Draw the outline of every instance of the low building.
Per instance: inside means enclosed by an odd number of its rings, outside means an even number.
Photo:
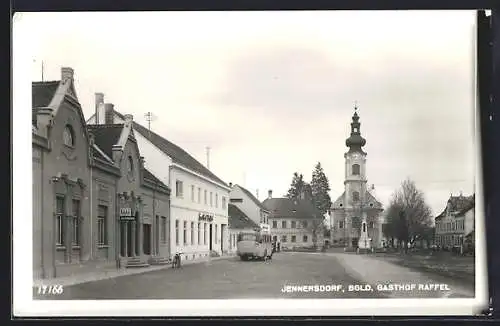
[[[324,218],[322,214],[318,212],[311,201],[302,197],[297,199],[281,198],[272,198],[272,190],[269,190],[268,197],[262,204],[269,210],[269,223],[271,227],[271,233],[273,240],[279,244],[281,248],[306,247],[320,246],[324,244]]]
[[[230,193],[230,203],[236,206],[250,218],[254,223],[259,224],[268,224],[269,211],[250,191],[243,187],[239,185],[230,183],[231,190]]]
[[[229,252],[233,254],[237,252],[237,235],[241,232],[249,232],[254,231],[259,229],[259,225],[246,215],[238,206],[231,204],[228,205],[229,225],[230,238],[229,245]]]
[[[170,250],[172,255],[179,251],[183,254],[183,260],[194,260],[206,258],[211,254],[218,255],[228,253],[229,243],[228,216],[229,186],[187,152],[158,134],[133,121],[132,126],[137,143],[142,155],[148,158],[145,164],[146,168],[172,189],[170,208],[171,221],[170,226]],[[87,120],[87,124],[102,124],[105,119],[111,124],[124,123],[126,119],[126,115],[121,114],[111,106],[102,105],[101,93],[96,93],[96,112]]]
[[[447,202],[446,208],[435,219],[435,244],[440,247],[447,249],[458,248],[463,251],[466,245],[474,245],[473,241],[474,237],[475,221],[475,215],[474,211],[475,205],[475,196],[464,196],[461,194],[458,196],[451,195]],[[465,241],[470,238],[469,242]]]

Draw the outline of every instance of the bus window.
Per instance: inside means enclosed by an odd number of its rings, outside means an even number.
[[[239,233],[238,236],[237,241],[257,241],[257,236],[255,234],[243,233]]]

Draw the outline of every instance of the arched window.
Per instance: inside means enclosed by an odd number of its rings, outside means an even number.
[[[66,125],[63,132],[63,141],[65,145],[72,147],[74,146],[74,133],[72,128],[70,125]]]
[[[358,164],[353,164],[352,167],[352,174],[355,175],[359,175],[360,173],[360,165]]]
[[[352,198],[354,202],[360,201],[359,200],[359,192],[355,191],[352,193]]]
[[[127,172],[130,174],[134,173],[133,172],[134,165],[133,164],[133,160],[132,156],[129,156],[128,159]]]

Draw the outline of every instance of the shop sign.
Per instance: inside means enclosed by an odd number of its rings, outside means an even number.
[[[199,213],[199,221],[203,221],[212,222],[213,220],[213,216],[208,214]]]
[[[119,212],[120,220],[123,221],[133,221],[135,220],[135,216],[132,213],[132,208],[128,207],[121,207]]]

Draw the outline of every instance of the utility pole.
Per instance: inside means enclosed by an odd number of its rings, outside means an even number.
[[[144,115],[145,117],[145,118],[148,123],[149,136],[151,136],[151,122],[155,120],[156,118],[152,112],[148,112]]]
[[[41,80],[43,83],[44,79],[44,62],[42,59],[41,64]],[[36,59],[32,59],[34,60],[32,61],[36,63],[37,61]]]

